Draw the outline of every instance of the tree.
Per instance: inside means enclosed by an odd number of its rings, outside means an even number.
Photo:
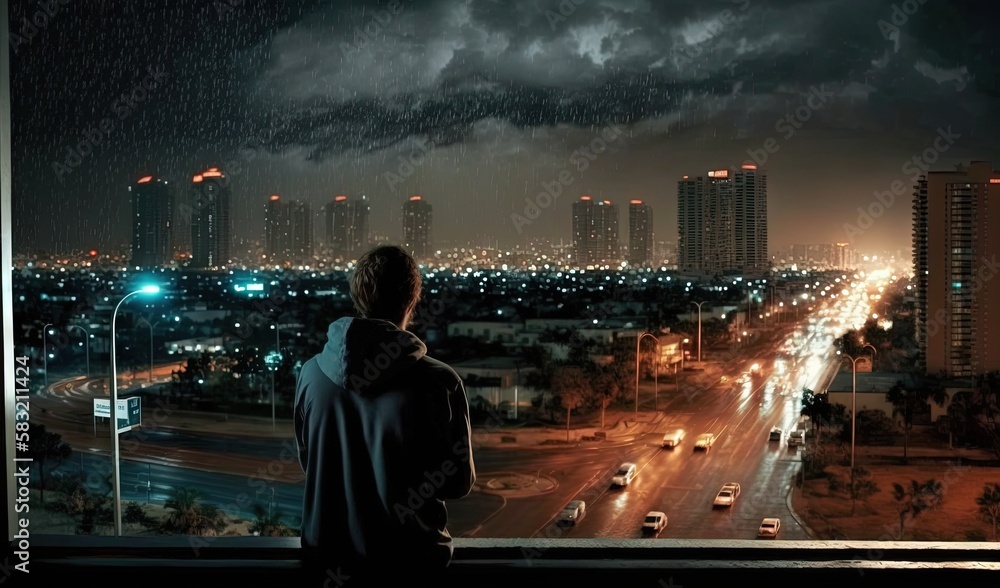
[[[286,524],[281,521],[282,516],[279,511],[269,512],[269,509],[258,503],[253,508],[255,517],[248,528],[251,533],[258,536],[283,537],[295,536],[295,531],[289,528]]]
[[[854,506],[854,501],[859,499],[863,501],[880,491],[880,489],[877,484],[872,478],[871,472],[864,467],[856,466],[853,473],[850,491],[852,499],[852,513]]]
[[[807,416],[814,425],[816,429],[816,443],[819,443],[820,437],[821,425],[831,421],[833,414],[833,408],[828,399],[826,394],[817,395],[809,388],[803,387],[802,391],[800,416]]]
[[[904,440],[903,463],[907,462],[908,437],[913,425],[915,416],[926,409],[928,401],[932,400],[940,406],[944,406],[947,396],[942,388],[924,383],[909,389],[905,387],[901,381],[897,382],[886,394],[886,400],[893,405],[893,416],[901,417]]]
[[[983,493],[980,497],[976,498],[976,502],[979,507],[978,512],[981,519],[992,526],[994,541],[996,541],[998,536],[998,528],[1000,528],[1000,483],[985,484]]]
[[[621,397],[623,391],[621,377],[617,370],[617,364],[613,363],[609,365],[596,368],[596,374],[593,379],[594,396],[598,404],[601,411],[601,428],[605,429],[605,418],[606,408]]]
[[[921,483],[913,479],[907,487],[893,482],[893,497],[898,503],[897,507],[900,525],[899,540],[903,538],[907,518],[915,519],[926,511],[932,510],[941,504],[943,497],[943,483],[937,480],[931,479]]]
[[[566,409],[567,437],[568,443],[570,434],[570,421],[571,411],[583,405],[587,397],[592,394],[591,383],[585,371],[581,368],[573,366],[568,366],[559,369],[553,378],[552,387],[553,394],[559,397],[562,408]]]
[[[129,501],[126,505],[122,514],[122,523],[146,527],[152,526],[156,522],[148,513],[145,506],[137,502]]]
[[[165,502],[164,507],[170,511],[163,524],[163,531],[168,534],[201,535],[215,535],[225,530],[227,522],[223,513],[216,506],[201,502],[201,493],[197,489],[181,488],[175,488],[170,498]]]
[[[37,424],[32,426],[29,447],[27,454],[37,466],[40,478],[40,500],[44,504],[45,474],[45,467],[47,463],[56,465],[72,456],[72,449],[70,445],[63,441],[61,435],[47,430],[44,425]]]

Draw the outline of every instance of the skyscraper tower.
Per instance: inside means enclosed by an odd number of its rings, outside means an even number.
[[[284,238],[288,231],[288,220],[280,195],[271,195],[266,206],[265,223],[265,251],[269,259],[273,260],[284,256],[286,250]]]
[[[1000,311],[1000,280],[996,280],[996,252],[1000,251],[1000,193],[1000,170],[995,170],[990,162],[974,161],[953,171],[930,172],[920,178],[914,188],[913,221],[913,255],[916,286],[915,319],[919,366],[929,374],[943,373],[948,377],[980,376],[1000,369]]]
[[[413,195],[405,202],[403,208],[403,245],[414,257],[421,258],[426,256],[430,250],[430,234],[432,218],[432,206],[418,195]]]
[[[771,269],[768,247],[767,173],[753,164],[744,164],[736,171],[733,189],[734,199],[734,219],[736,267],[748,275],[763,275]]]
[[[231,261],[232,231],[230,212],[231,199],[224,173],[214,166],[194,176],[192,181],[191,210],[191,242],[192,252],[190,266],[198,268],[223,268]]]
[[[653,253],[653,223],[651,207],[640,200],[631,200],[629,206],[629,238],[628,261],[631,265],[640,266],[651,262]]]
[[[313,225],[312,206],[307,202],[292,200],[283,200],[278,194],[269,197],[265,222],[265,237],[267,253],[272,260],[277,262],[292,261],[306,261],[313,256]]]
[[[139,179],[134,186],[129,186],[132,204],[132,246],[130,264],[134,267],[149,269],[162,267],[168,264],[172,257],[173,249],[173,218],[174,210],[173,193],[167,181],[148,175]]]
[[[739,170],[719,169],[710,171],[704,176],[695,177],[685,176],[678,182],[678,265],[681,270],[718,274],[739,272],[748,276],[762,275],[771,269],[768,252],[766,172],[751,164],[745,164]]]
[[[370,204],[366,196],[361,196],[359,200],[350,201],[346,195],[339,195],[324,206],[325,226],[325,243],[334,255],[356,256],[368,249],[370,243],[369,226]]]
[[[615,264],[620,260],[618,222],[618,208],[608,200],[596,201],[589,196],[582,196],[572,207],[573,254],[578,268],[593,265]]]

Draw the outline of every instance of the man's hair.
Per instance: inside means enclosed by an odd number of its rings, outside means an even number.
[[[417,264],[413,257],[399,246],[379,246],[362,255],[358,260],[350,280],[350,297],[360,317],[387,320],[398,325],[402,323],[405,317],[413,311],[420,298],[422,289],[422,278]]]

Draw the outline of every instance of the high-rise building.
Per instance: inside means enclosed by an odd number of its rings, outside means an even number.
[[[156,268],[165,266],[172,258],[173,252],[174,204],[172,191],[167,181],[148,175],[139,179],[134,186],[129,186],[132,204],[132,245],[130,261],[132,266],[143,268]]]
[[[324,206],[325,226],[325,243],[334,255],[356,256],[368,249],[370,245],[369,223],[370,207],[368,199],[363,195],[357,200],[351,201],[344,195],[339,195]]]
[[[653,258],[653,223],[651,207],[640,200],[631,200],[629,207],[629,238],[628,261],[631,265],[644,265],[650,263]]]
[[[831,264],[832,269],[836,269],[845,270],[854,269],[853,252],[849,242],[838,242],[833,245]]]
[[[573,254],[576,261],[575,265],[581,267],[592,265],[606,265],[619,263],[621,256],[618,225],[619,223],[618,208],[608,200],[594,200],[589,196],[582,196],[579,201],[573,203],[572,210]]]
[[[432,206],[419,195],[413,195],[405,202],[403,208],[403,245],[414,257],[419,258],[427,256],[430,251],[430,236],[432,217]]]
[[[734,221],[736,268],[749,275],[762,275],[771,270],[771,264],[768,245],[767,176],[766,171],[753,164],[745,164],[735,173],[734,192]]]
[[[738,169],[721,169],[709,171],[705,176],[684,176],[678,183],[678,266],[680,270],[718,274],[739,272],[745,275],[761,275],[770,270],[770,261],[768,253],[766,172],[751,164],[747,164]]]
[[[265,223],[265,240],[267,254],[272,261],[306,261],[313,256],[313,219],[311,203],[294,200],[284,200],[278,195],[272,195],[268,199]]]
[[[192,182],[190,225],[191,237],[191,266],[199,268],[221,268],[230,263],[232,244],[232,229],[230,212],[231,202],[230,191],[224,173],[214,166],[194,176]]]
[[[915,319],[920,365],[929,374],[944,374],[949,377],[977,376],[1000,370],[1000,311],[1000,280],[991,279],[996,275],[996,255],[1000,247],[1000,171],[994,169],[991,162],[976,161],[952,171],[930,172],[919,179],[914,189],[913,222],[913,256],[916,281],[916,306]]]

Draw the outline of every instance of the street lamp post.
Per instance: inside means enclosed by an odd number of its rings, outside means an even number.
[[[111,425],[113,483],[114,501],[115,531],[117,536],[122,536],[122,516],[119,461],[120,453],[117,417],[117,382],[115,332],[117,312],[121,305],[133,296],[141,294],[154,294],[159,292],[159,287],[154,285],[141,288],[130,293],[123,297],[116,306],[112,315],[110,334],[111,339],[110,352],[111,370],[110,374],[111,390],[109,418]]]
[[[855,496],[855,445],[856,423],[856,370],[857,360],[866,359],[862,356],[854,357],[848,354],[841,354],[846,358],[852,362],[852,409],[851,432],[851,461],[850,465],[851,473],[851,480],[852,514],[856,505]],[[876,348],[870,344],[865,344],[861,349],[870,348],[874,354],[878,354]]]
[[[48,374],[47,361],[48,357],[47,350],[47,344],[48,328],[53,325],[51,323],[47,323],[43,328],[42,334],[43,344],[44,377],[44,383],[43,394],[48,388]]]
[[[697,361],[701,364],[701,352],[702,330],[702,305],[707,301],[697,302],[691,302],[698,307],[698,326],[697,349]]]
[[[87,377],[89,380],[91,371],[90,369],[89,348],[89,341],[90,335],[86,329],[77,325],[70,325],[67,329],[79,329],[84,332],[85,338],[85,342],[87,373]]]
[[[153,340],[153,325],[144,317],[140,317],[138,321],[135,322],[137,327],[141,322],[145,322],[149,328],[150,348],[150,352],[149,357],[150,357],[148,381],[152,384],[153,380],[154,347]]]
[[[281,361],[280,346],[280,325],[276,322],[271,325],[271,329],[275,330],[276,339],[275,354],[275,364],[272,369],[271,388],[272,427],[272,432],[274,432],[276,428],[275,397],[275,386],[276,372]]]
[[[636,356],[636,387],[635,410],[635,419],[638,420],[639,392],[639,368],[640,346],[641,340],[645,337],[651,337],[656,341],[658,347],[659,342],[655,335],[649,332],[643,332],[637,337]]]

